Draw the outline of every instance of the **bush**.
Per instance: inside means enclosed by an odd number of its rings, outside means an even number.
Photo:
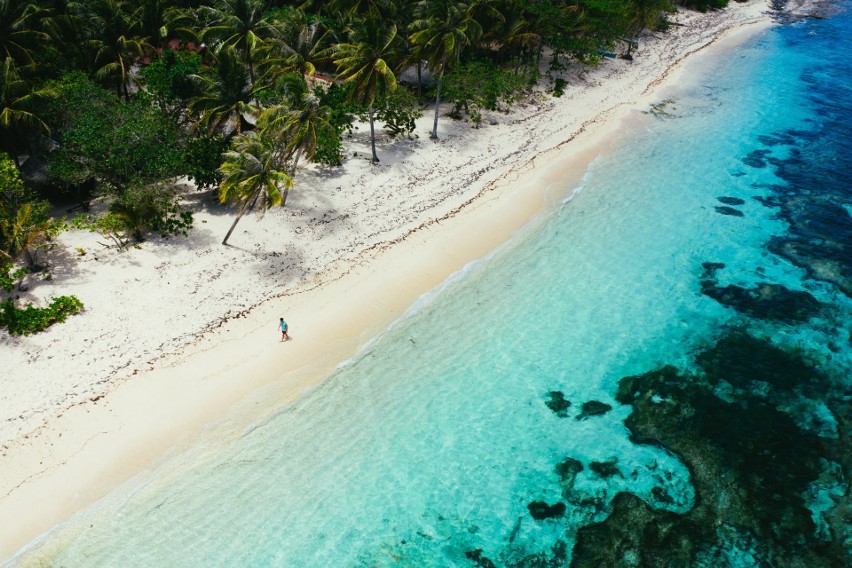
[[[379,120],[385,122],[384,128],[393,138],[401,134],[410,137],[416,126],[415,121],[423,115],[415,96],[401,86],[396,92],[385,99],[381,108],[377,109],[376,116]]]
[[[34,307],[31,303],[22,309],[15,307],[12,300],[8,299],[0,304],[0,326],[7,327],[10,333],[14,335],[29,335],[43,330],[55,323],[65,321],[68,315],[75,315],[84,307],[81,301],[74,296],[62,296],[53,299],[48,307],[42,308]]]

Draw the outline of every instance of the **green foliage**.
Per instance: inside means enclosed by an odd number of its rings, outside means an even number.
[[[108,213],[101,215],[80,215],[73,219],[72,228],[98,233],[120,249],[125,249],[132,239],[139,241],[143,240],[144,232],[153,231],[164,237],[181,235],[186,236],[193,225],[193,212],[181,209],[174,195],[154,186],[147,186],[132,189],[120,195],[110,204]]]
[[[156,182],[182,173],[184,169],[181,133],[172,119],[161,109],[153,105],[150,97],[140,94],[126,103],[116,98],[106,99],[99,105],[86,104],[81,112],[72,118],[71,122],[59,137],[59,148],[47,157],[51,173],[69,185],[95,179],[110,191],[120,193],[132,184],[138,185]]]
[[[26,268],[14,269],[13,262],[0,256],[0,289],[11,292],[15,284],[30,271]]]
[[[5,154],[0,154],[0,258],[14,261],[25,255],[31,267],[35,264],[31,249],[44,240],[56,235],[61,229],[61,224],[54,222],[49,215],[49,202],[36,199],[36,193],[25,186],[15,165]]]
[[[206,189],[217,185],[221,180],[221,175],[218,169],[222,163],[224,153],[227,149],[228,143],[223,136],[208,137],[204,135],[187,140],[184,157],[187,176],[195,183],[198,189]]]
[[[116,96],[93,82],[81,71],[74,71],[64,75],[60,79],[47,82],[44,88],[53,95],[45,98],[41,103],[42,115],[55,135],[76,126],[81,117],[92,112],[108,114],[111,108],[119,103]]]
[[[709,10],[721,9],[728,5],[728,0],[679,0],[678,4],[701,12],[705,12]]]
[[[15,307],[14,303],[10,298],[0,304],[0,326],[8,328],[9,332],[14,335],[28,335],[41,331],[54,324],[64,322],[69,315],[77,314],[84,307],[82,302],[75,296],[61,296],[53,299],[47,308],[38,308],[29,303],[24,309]]]
[[[501,103],[507,107],[517,100],[527,87],[528,79],[525,74],[499,68],[488,59],[459,64],[447,75],[445,81],[445,93],[455,104],[450,116],[459,117],[462,111],[467,112],[474,122],[478,123],[477,117],[481,120],[481,110],[498,111]]]
[[[317,163],[333,166],[340,166],[342,163],[342,158],[343,148],[341,138],[337,131],[327,131],[318,134],[316,152],[312,160]]]
[[[159,100],[166,104],[172,104],[178,101],[187,101],[194,93],[194,87],[190,76],[201,72],[201,56],[195,52],[166,50],[162,55],[160,59],[142,68],[141,72],[148,90]]]
[[[423,115],[416,97],[405,89],[399,88],[396,92],[386,98],[376,112],[378,120],[385,122],[384,129],[393,137],[400,135],[410,136],[416,127],[415,121]]]
[[[118,216],[113,214],[108,213],[104,215],[96,216],[90,214],[77,216],[71,221],[71,228],[90,231],[99,234],[110,241],[119,249],[125,249],[129,242],[129,237],[127,227],[125,221]],[[103,243],[104,246],[109,246]]]
[[[332,82],[326,89],[319,85],[314,91],[315,96],[319,97],[320,104],[330,109],[328,121],[334,128],[334,132],[323,131],[319,133],[317,140],[317,149],[312,161],[319,163],[334,166],[341,166],[343,149],[341,137],[344,131],[351,132],[353,127],[354,117],[366,111],[360,104],[350,102],[350,91],[354,88],[351,83],[340,86]]]
[[[349,102],[351,99],[350,91],[354,88],[351,83],[345,84],[341,86],[335,83],[332,83],[326,88],[319,86],[314,90],[315,95],[319,97],[321,105],[328,106],[332,110],[329,121],[335,128],[340,135],[345,131],[351,131],[353,127],[354,116],[365,112],[365,108],[360,104]]]
[[[565,86],[567,85],[567,81],[561,77],[557,77],[554,81],[554,86],[553,93],[554,97],[561,97],[564,93]]]
[[[115,216],[124,223],[125,231],[131,234],[138,241],[142,240],[144,232],[148,230],[156,232],[165,237],[181,235],[186,236],[193,223],[192,212],[181,209],[174,195],[155,186],[145,186],[133,188],[117,197],[110,205],[109,214]]]

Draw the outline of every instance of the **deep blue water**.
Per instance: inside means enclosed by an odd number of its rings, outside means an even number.
[[[615,494],[629,491],[655,511],[706,526],[683,533],[697,545],[693,565],[769,566],[797,560],[813,566],[850,554],[835,507],[848,501],[848,415],[852,314],[852,17],[844,11],[828,19],[796,21],[764,32],[729,53],[708,57],[689,69],[683,85],[643,118],[622,146],[592,164],[581,192],[495,254],[454,279],[303,400],[266,421],[226,447],[200,447],[154,474],[144,485],[121,491],[54,535],[25,560],[68,566],[557,566],[582,560],[574,551],[584,526],[603,522],[612,514]],[[693,391],[661,383],[646,404],[678,409],[679,414],[659,413],[655,443],[637,443],[625,422],[635,409],[617,394],[625,376],[643,377],[666,366]],[[624,565],[649,565],[647,548],[658,547],[661,559],[673,545],[651,541],[619,549]],[[730,489],[727,511],[706,510],[716,485]],[[720,425],[694,418],[720,410],[729,430],[719,439]],[[616,550],[620,543],[597,540],[582,545]],[[767,432],[747,421],[765,415]],[[777,469],[773,480],[766,476],[765,463]],[[784,459],[799,454],[805,466]],[[766,454],[751,464],[747,454]]]

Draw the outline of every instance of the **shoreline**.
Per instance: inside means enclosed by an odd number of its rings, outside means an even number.
[[[760,14],[766,6],[735,6],[742,13],[751,8],[751,20],[727,22],[723,14],[716,14],[716,27],[707,39],[658,71],[646,87],[604,107],[554,144],[540,140],[529,157],[506,169],[498,166],[474,179],[473,190],[424,221],[404,224],[396,236],[361,249],[353,257],[330,263],[309,280],[228,319],[176,354],[160,357],[153,369],[147,369],[91,398],[62,409],[43,426],[3,446],[3,472],[0,476],[0,520],[7,528],[0,543],[0,559],[9,558],[37,537],[83,510],[135,476],[183,452],[202,438],[224,444],[243,433],[245,427],[296,401],[401,317],[416,300],[474,260],[484,258],[545,212],[560,204],[577,186],[592,159],[618,140],[617,132],[639,105],[676,80],[686,59],[725,38],[740,41],[772,24],[767,16]],[[289,321],[294,339],[280,346],[272,328],[281,314]],[[489,142],[487,131],[457,135],[473,139],[484,153]],[[539,115],[514,119],[548,121],[559,117],[552,104]],[[394,164],[387,171],[393,178]]]

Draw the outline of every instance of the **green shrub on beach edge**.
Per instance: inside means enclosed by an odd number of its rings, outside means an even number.
[[[0,303],[0,326],[8,328],[11,335],[29,335],[43,330],[55,323],[65,321],[68,315],[75,315],[84,307],[82,302],[75,296],[60,296],[52,300],[49,306],[42,308],[35,307],[30,303],[23,309],[15,307],[11,298]]]

